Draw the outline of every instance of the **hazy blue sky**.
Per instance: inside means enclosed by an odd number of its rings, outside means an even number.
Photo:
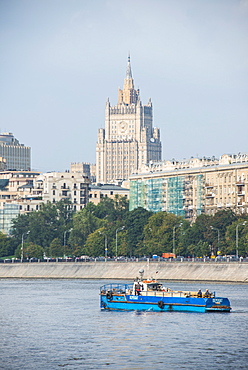
[[[11,131],[19,141],[32,148],[32,168],[41,171],[62,171],[69,168],[71,162],[95,162],[95,149],[98,128],[104,127],[105,101],[109,97],[112,105],[117,104],[117,87],[122,87],[127,65],[127,56],[130,51],[133,76],[136,88],[140,88],[142,102],[146,104],[150,97],[153,103],[154,125],[160,128],[163,147],[163,159],[181,159],[193,156],[219,156],[224,153],[248,152],[248,0],[0,0],[0,131]]]

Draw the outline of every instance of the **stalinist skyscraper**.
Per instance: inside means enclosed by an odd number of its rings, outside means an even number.
[[[118,180],[124,180],[128,179],[130,174],[137,171],[143,164],[147,164],[150,161],[157,161],[161,160],[161,153],[160,130],[157,128],[153,128],[153,122],[152,103],[150,99],[146,105],[142,105],[139,90],[135,90],[132,75],[130,58],[129,56],[123,90],[119,89],[118,94],[118,104],[112,107],[108,99],[106,103],[105,114],[105,129],[102,128],[98,130],[98,138],[96,148],[96,179],[98,183],[106,183]]]

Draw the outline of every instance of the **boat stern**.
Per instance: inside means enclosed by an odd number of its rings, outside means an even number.
[[[207,312],[211,311],[224,312],[230,312],[231,310],[230,302],[228,298],[216,297],[212,298],[209,298],[206,302],[206,310]]]

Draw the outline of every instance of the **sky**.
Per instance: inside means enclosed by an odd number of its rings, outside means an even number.
[[[248,0],[41,0],[0,0],[0,132],[12,132],[21,143],[31,147],[32,169],[43,172],[50,171],[64,171],[70,168],[71,162],[86,162],[95,163],[95,152],[98,129],[104,127],[106,99],[110,99],[111,105],[116,105],[118,89],[123,87],[129,52],[131,57],[132,73],[136,89],[140,89],[142,103],[146,105],[150,97],[153,104],[153,125],[160,128],[163,152],[162,159],[169,160],[174,158],[179,160],[192,157],[218,157],[225,153],[233,154],[248,152]]]

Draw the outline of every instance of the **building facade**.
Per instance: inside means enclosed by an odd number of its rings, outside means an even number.
[[[39,172],[27,171],[4,171],[0,173],[0,231],[9,234],[12,224],[12,219],[18,216],[18,215],[40,210],[42,204],[48,202],[55,203],[61,200],[70,200],[72,204],[73,210],[78,211],[85,207],[89,200],[89,189],[90,179],[81,173],[61,172],[55,172],[40,174]]]
[[[6,170],[30,170],[31,166],[31,148],[19,143],[19,141],[14,137],[12,133],[2,133],[0,136],[0,157],[4,158],[6,162]]]
[[[132,77],[131,65],[129,56],[128,61],[126,75],[123,88],[118,90],[118,104],[112,107],[107,99],[105,110],[105,128],[98,129],[98,138],[96,148],[96,179],[97,183],[107,183],[118,180],[122,181],[128,179],[130,174],[136,171],[143,165],[153,161],[161,161],[161,151],[160,130],[157,128],[153,128],[153,118],[152,103],[150,99],[147,105],[142,105],[140,98],[140,91],[134,88],[134,81]]]
[[[96,173],[95,175],[96,170],[96,166],[95,164],[91,164],[87,162],[72,162],[70,168],[70,172],[79,172],[83,174],[88,177],[91,181],[93,183],[97,182],[96,181]]]
[[[102,199],[107,197],[111,199],[115,199],[117,197],[115,196],[124,197],[128,199],[129,199],[129,189],[113,184],[100,184],[96,185],[90,185],[89,188],[89,201],[97,205]]]
[[[81,173],[63,172],[49,172],[41,175],[36,178],[33,191],[33,196],[37,197],[41,196],[44,203],[50,202],[55,203],[61,200],[66,199],[70,200],[75,211],[78,211],[85,207],[89,200],[89,186],[90,182],[89,178]]]
[[[1,171],[0,174],[0,229],[4,234],[9,234],[12,226],[12,220],[20,214],[25,213],[31,211],[38,210],[40,205],[42,202],[42,198],[37,196],[34,200],[34,196],[32,194],[35,178],[41,174],[39,172],[27,171]]]
[[[142,173],[130,176],[130,211],[140,206],[153,212],[164,211],[175,214],[191,221],[195,220],[197,216],[203,213],[211,215],[222,209],[230,209],[237,214],[248,214],[248,154],[240,154],[236,155],[224,155],[218,160],[215,158],[192,158],[188,161],[168,161],[150,165],[143,168]]]

